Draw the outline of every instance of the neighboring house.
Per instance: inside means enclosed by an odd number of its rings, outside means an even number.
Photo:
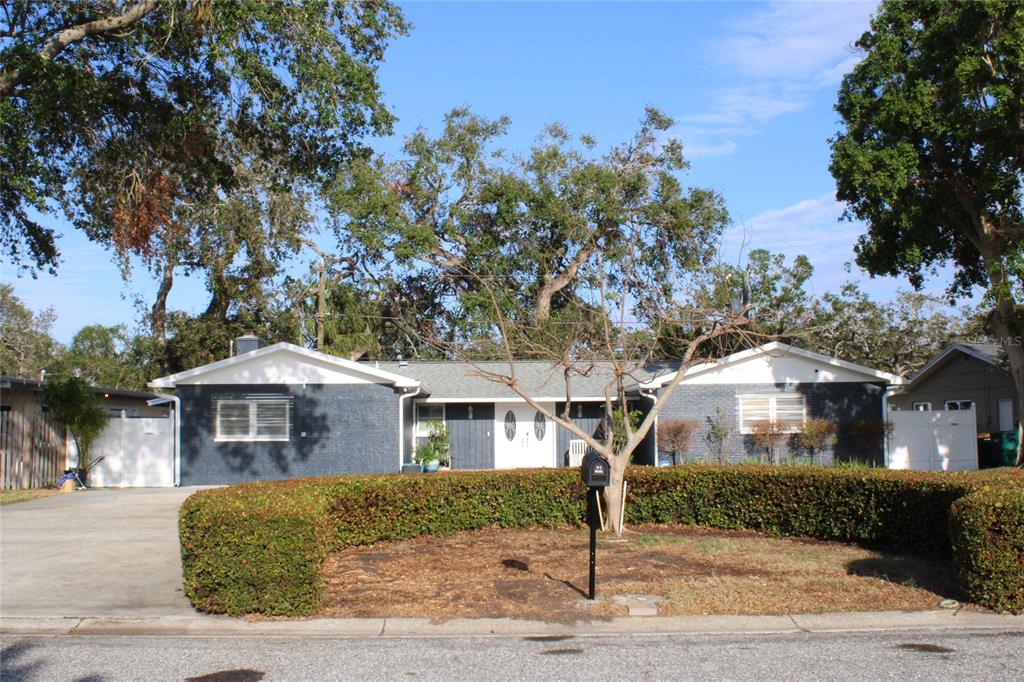
[[[67,464],[69,454],[67,439],[60,425],[40,399],[43,383],[36,379],[0,375],[0,485],[5,488],[25,488],[52,485]],[[94,387],[101,406],[113,416],[167,416],[166,406],[150,407],[146,401],[158,397],[151,393],[101,387]]]
[[[444,421],[452,443],[452,469],[490,469],[567,466],[579,445],[567,430],[557,427],[503,384],[483,375],[508,373],[508,362],[355,362],[285,343],[259,348],[253,338],[238,339],[236,356],[150,382],[151,388],[174,389],[180,404],[180,484],[213,484],[319,475],[396,472],[412,460],[416,447],[428,435],[431,422]],[[756,456],[749,443],[749,424],[762,419],[780,421],[788,431],[796,431],[807,418],[822,416],[844,425],[860,420],[881,422],[886,384],[900,382],[898,377],[780,344],[769,344],[691,369],[663,412],[665,417],[693,419],[705,430],[705,419],[719,407],[735,433],[734,460]],[[572,376],[572,419],[590,433],[599,433],[605,396],[612,383],[612,363],[597,363],[583,376]],[[514,362],[518,384],[535,400],[562,414],[566,390],[561,367],[538,361]],[[636,383],[626,387],[630,408],[645,414],[679,363],[660,363],[636,374]],[[834,455],[882,462],[882,452],[857,450],[841,437]],[[653,430],[633,458],[635,463],[655,463],[656,441]]]
[[[727,435],[725,439],[729,461],[757,458],[763,455],[753,443],[753,432],[757,422],[771,422],[790,435],[799,431],[808,419],[821,418],[834,422],[837,430],[835,445],[825,455],[825,460],[856,460],[885,465],[884,444],[881,437],[887,387],[903,382],[898,376],[773,341],[754,349],[742,351],[713,362],[695,365],[686,370],[684,377],[658,418],[692,420],[698,425],[688,450],[697,458],[715,458],[704,443],[713,421],[719,421]],[[645,391],[660,390],[675,377],[673,372],[641,386]],[[780,455],[784,461],[793,455],[791,437],[783,441]]]
[[[978,433],[993,433],[1013,431],[1021,419],[1012,378],[1004,366],[1002,352],[997,344],[954,344],[943,351],[916,373],[898,389],[888,402],[893,409],[926,411],[941,410],[962,410],[974,408]]]

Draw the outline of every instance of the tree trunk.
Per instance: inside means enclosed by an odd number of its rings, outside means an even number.
[[[157,343],[164,344],[166,337],[167,309],[167,300],[171,289],[173,285],[174,271],[177,263],[174,257],[168,256],[162,270],[160,283],[151,312],[150,318],[151,336]]]
[[[622,494],[625,468],[628,462],[628,456],[618,455],[610,457],[610,485],[605,488],[603,494],[607,516],[607,526],[617,535],[621,535],[623,527],[619,520],[624,518],[623,513],[625,500]]]
[[[1024,436],[1021,417],[1024,417],[1024,344],[1024,323],[1020,319],[1015,303],[1012,299],[1000,298],[990,320],[992,329],[1000,340],[1001,345],[1009,360],[1009,370],[1016,392],[1018,421],[1016,429],[1017,433],[1017,449],[1016,466],[1024,468]]]

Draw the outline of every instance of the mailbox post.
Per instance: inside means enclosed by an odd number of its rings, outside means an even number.
[[[598,510],[600,490],[610,484],[610,465],[606,459],[594,451],[590,451],[583,458],[581,469],[582,482],[588,487],[587,500],[587,520],[590,530],[589,565],[589,599],[594,601],[596,590],[596,538],[597,530],[600,524]]]

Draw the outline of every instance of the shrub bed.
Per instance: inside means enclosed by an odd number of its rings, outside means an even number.
[[[958,500],[953,504],[951,516],[951,535],[960,579],[972,600],[995,610],[1020,614],[1024,612],[1024,487],[1015,486],[997,489],[984,489]]]
[[[252,484],[202,491],[190,497],[181,508],[179,523],[186,594],[196,608],[208,612],[233,614],[308,615],[317,611],[321,590],[319,568],[328,553],[344,547],[428,535],[447,535],[488,526],[512,527],[581,525],[584,518],[584,491],[576,469],[499,472],[455,472],[429,476],[374,476],[307,479]],[[659,469],[638,467],[627,470],[629,489],[625,523],[682,523],[729,529],[746,528],[781,536],[808,536],[823,539],[869,542],[914,552],[950,553],[950,511],[955,502],[977,489],[999,487],[1003,477],[878,470],[844,470],[812,467],[718,466],[689,465]],[[958,543],[958,551],[976,551],[977,541]]]

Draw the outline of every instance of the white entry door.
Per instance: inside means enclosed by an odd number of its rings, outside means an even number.
[[[545,417],[531,406],[524,403],[495,403],[495,469],[555,467],[555,426]],[[544,407],[551,409],[553,405]]]

